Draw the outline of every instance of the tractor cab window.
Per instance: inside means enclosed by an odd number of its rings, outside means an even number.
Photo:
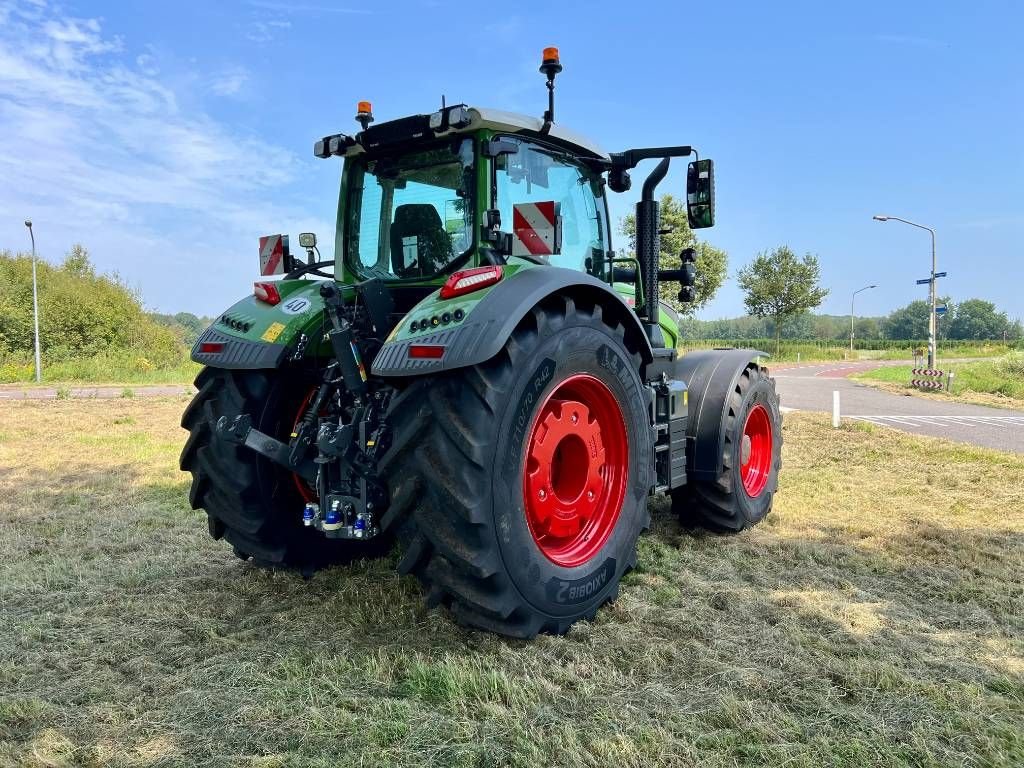
[[[473,169],[474,154],[472,140],[464,139],[437,147],[391,156],[355,160],[350,171],[347,232],[345,250],[349,265],[360,275],[390,279],[423,279],[447,271],[467,255],[473,244],[473,192],[475,180]]]
[[[600,264],[608,247],[607,218],[601,175],[562,152],[518,139],[504,139],[518,144],[518,152],[495,157],[496,206],[500,213],[503,230],[513,232],[512,254],[543,258],[553,265],[583,271],[589,258]],[[556,218],[560,220],[560,227],[556,227]]]

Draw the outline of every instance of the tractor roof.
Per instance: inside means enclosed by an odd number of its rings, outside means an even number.
[[[543,132],[544,122],[538,117],[487,108],[480,108],[454,105],[432,115],[414,115],[370,125],[353,138],[343,134],[327,137],[317,143],[313,153],[319,157],[359,155],[364,152],[375,152],[398,145],[406,145],[440,137],[474,132],[482,129],[546,139],[560,145],[574,154],[606,164],[610,162],[610,157],[600,146],[587,138],[557,124],[551,124],[547,132]]]
[[[469,112],[473,119],[468,129],[489,128],[497,131],[529,134],[540,137],[543,121],[538,117],[488,108],[470,108]],[[610,163],[610,157],[600,146],[588,138],[557,124],[552,124],[546,136],[563,144],[570,145],[582,154],[586,154]]]

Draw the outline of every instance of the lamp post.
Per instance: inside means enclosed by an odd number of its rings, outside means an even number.
[[[936,259],[935,232],[931,228],[899,217],[883,215],[875,215],[872,219],[883,222],[894,220],[928,231],[931,236],[932,252],[932,264],[929,285],[930,304],[929,331],[928,368],[934,368],[936,356],[936,331],[937,327],[936,308]]]
[[[851,359],[854,352],[854,304],[856,296],[859,293],[866,290],[876,288],[878,285],[868,285],[853,292],[851,300],[851,322],[850,345]]]
[[[39,327],[39,317],[37,283],[36,258],[36,252],[33,229],[31,220],[25,220],[24,224],[29,230],[32,246],[32,274],[33,296],[34,326],[35,379],[37,383],[41,383],[41,361]]]

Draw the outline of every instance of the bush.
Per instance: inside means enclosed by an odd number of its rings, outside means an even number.
[[[181,331],[154,321],[145,311],[138,296],[115,276],[97,275],[89,261],[86,249],[76,245],[59,267],[40,260],[37,265],[40,317],[40,340],[46,379],[105,380],[126,376],[133,379],[161,371],[180,371],[187,362],[187,355]],[[32,262],[30,256],[0,250],[0,381],[30,381],[34,375],[33,349],[34,341],[32,302]]]

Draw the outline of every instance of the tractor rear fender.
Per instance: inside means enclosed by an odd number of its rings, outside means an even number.
[[[281,300],[273,305],[250,295],[244,297],[216,319],[193,345],[191,359],[206,366],[225,369],[271,369],[281,367],[293,354],[308,355],[318,352],[326,353],[319,330],[323,327],[324,304],[319,292],[321,282],[310,280],[282,280],[274,283]],[[346,300],[351,300],[352,291],[345,294]]]
[[[689,352],[676,362],[674,376],[686,382],[688,390],[687,453],[687,470],[692,479],[714,482],[722,472],[728,400],[745,368],[758,357],[769,357],[766,353],[751,349],[731,349],[727,350],[702,350]]]
[[[603,282],[585,273],[559,267],[539,266],[519,270],[494,286],[466,316],[464,321],[411,338],[400,337],[386,343],[375,357],[371,369],[374,375],[385,377],[416,376],[461,368],[483,363],[499,353],[517,326],[534,307],[555,294],[568,296],[581,305],[600,305],[605,319],[611,323],[624,325],[626,336],[638,348],[645,364],[653,359],[652,350],[638,318],[622,297]],[[444,350],[440,358],[410,358],[410,346],[443,346]],[[417,306],[417,311],[423,312],[429,304]],[[436,292],[426,302],[437,300]]]

